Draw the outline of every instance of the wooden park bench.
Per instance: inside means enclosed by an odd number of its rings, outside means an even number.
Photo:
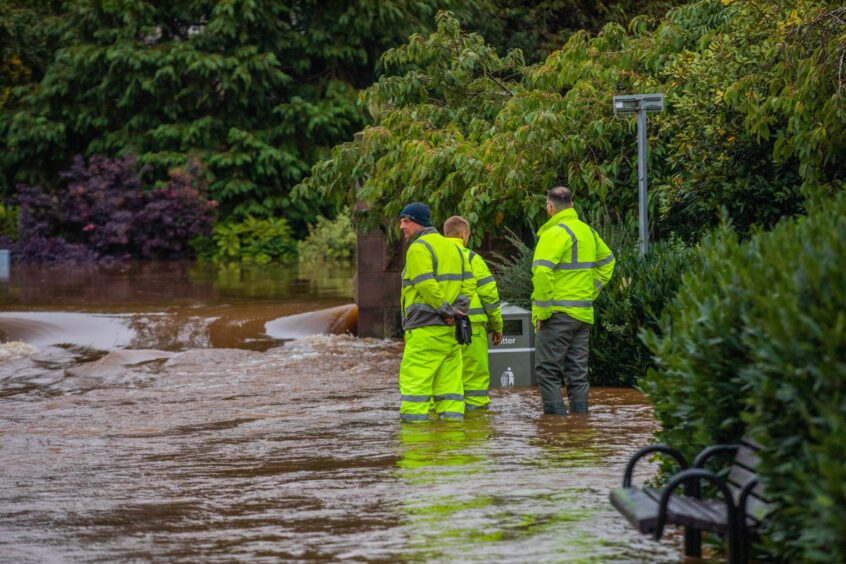
[[[757,475],[759,446],[745,439],[738,444],[715,445],[705,448],[695,459],[691,468],[680,452],[665,445],[652,445],[639,449],[628,462],[623,479],[623,487],[610,491],[610,501],[641,533],[653,535],[656,541],[660,539],[667,524],[685,527],[685,556],[701,557],[701,530],[723,535],[727,542],[728,559],[730,563],[747,562],[750,533],[757,529],[770,511]],[[635,465],[641,458],[654,453],[668,454],[680,465],[681,470],[670,478],[663,488],[633,487],[631,483]],[[706,462],[719,453],[733,455],[730,471],[725,479],[705,467]],[[701,499],[701,485],[703,481],[712,484],[719,493],[718,497]]]

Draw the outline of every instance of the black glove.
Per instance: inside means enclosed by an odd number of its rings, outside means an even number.
[[[454,317],[455,321],[455,334],[457,342],[461,345],[467,345],[471,343],[472,337],[472,329],[470,321],[467,315],[459,311],[455,311]]]

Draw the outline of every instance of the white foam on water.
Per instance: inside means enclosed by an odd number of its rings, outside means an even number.
[[[0,344],[0,362],[29,357],[35,355],[39,350],[38,348],[22,341],[15,341],[13,342]]]

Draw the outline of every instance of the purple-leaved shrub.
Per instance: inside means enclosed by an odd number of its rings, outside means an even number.
[[[18,185],[17,203],[20,207],[17,244],[12,248],[17,260],[28,262],[83,262],[95,260],[114,260],[162,258],[167,259],[185,258],[193,254],[189,243],[195,237],[209,234],[214,220],[216,201],[208,199],[206,178],[198,162],[189,162],[186,167],[171,171],[169,180],[163,188],[145,190],[134,155],[115,160],[96,154],[87,162],[78,155],[71,168],[61,174],[62,181],[55,191],[49,192],[38,186]]]

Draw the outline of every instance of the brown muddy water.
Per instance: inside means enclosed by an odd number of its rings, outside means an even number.
[[[0,344],[0,562],[222,561],[535,562],[678,561],[681,550],[678,534],[659,544],[635,533],[608,503],[608,489],[619,484],[626,459],[639,446],[648,442],[656,425],[644,396],[633,390],[593,389],[591,414],[554,419],[540,416],[536,388],[494,389],[491,413],[474,413],[462,422],[398,423],[397,373],[403,344],[390,340],[359,339],[349,335],[305,335],[333,325],[340,313],[302,314],[350,303],[351,277],[334,281],[309,279],[301,273],[220,272],[197,266],[144,266],[114,271],[18,273],[9,284],[0,284],[0,330],[24,342]]]

